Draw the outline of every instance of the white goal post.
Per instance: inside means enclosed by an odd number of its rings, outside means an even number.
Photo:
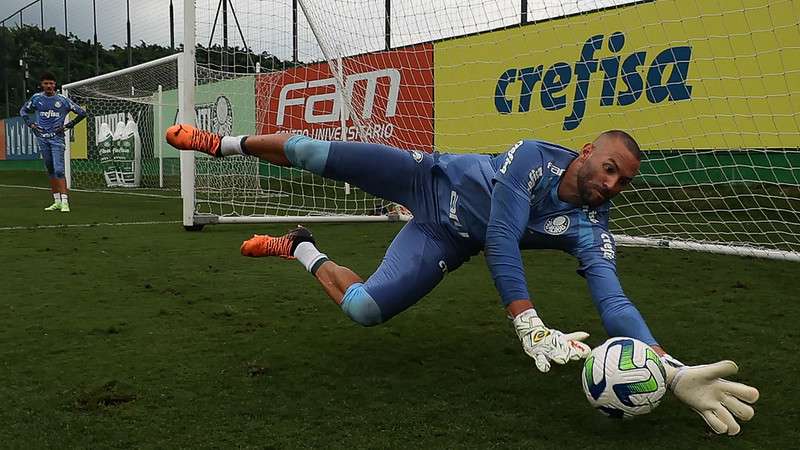
[[[176,188],[178,176],[177,165],[169,163],[178,159],[165,157],[165,152],[169,152],[163,138],[164,125],[172,121],[167,115],[176,108],[176,100],[167,100],[169,92],[177,88],[178,60],[181,55],[174,54],[131,67],[62,85],[62,93],[86,109],[88,117],[66,136],[65,169],[67,184],[70,189],[165,189]]]

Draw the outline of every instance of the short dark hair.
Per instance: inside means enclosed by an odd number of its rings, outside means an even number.
[[[638,161],[641,161],[642,153],[640,148],[637,142],[631,135],[624,131],[620,130],[609,130],[601,133],[600,137],[605,136],[615,138],[621,140],[624,146],[636,157]]]
[[[43,72],[40,77],[40,81],[50,80],[55,82],[56,81],[56,77],[50,72]]]

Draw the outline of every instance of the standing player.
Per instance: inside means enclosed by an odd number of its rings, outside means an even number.
[[[86,117],[86,112],[79,106],[61,94],[56,93],[56,85],[55,76],[46,71],[40,78],[42,91],[33,95],[21,108],[20,114],[36,136],[38,146],[41,152],[46,168],[54,201],[45,211],[55,211],[70,212],[65,176],[65,129],[70,129]],[[64,124],[69,110],[77,114],[76,118]],[[35,113],[35,119],[31,121],[30,114]]]
[[[281,237],[255,236],[242,244],[241,253],[247,256],[277,256],[297,259],[315,276],[329,296],[357,323],[368,326],[384,322],[417,302],[442,280],[446,272],[454,270],[482,249],[497,288],[526,354],[533,358],[538,369],[546,373],[552,365],[587,357],[591,350],[582,342],[589,334],[582,332],[564,333],[546,326],[532,307],[519,250],[544,248],[564,250],[579,260],[578,273],[585,278],[608,335],[634,337],[652,346],[665,363],[669,387],[678,398],[698,412],[716,433],[737,434],[741,429],[734,416],[747,421],[755,415],[751,405],[759,396],[756,388],[722,379],[739,371],[731,360],[700,366],[685,366],[667,354],[655,340],[639,312],[623,292],[616,273],[614,240],[608,229],[609,200],[626,187],[638,171],[641,154],[638,144],[625,131],[611,130],[583,146],[578,154],[560,146],[540,141],[522,141],[500,156],[429,154],[364,143],[320,141],[303,136],[285,134],[221,137],[184,124],[168,128],[166,140],[177,149],[202,151],[213,156],[251,155],[278,165],[300,168],[327,178],[348,182],[374,195],[407,206],[414,216],[393,240],[380,267],[365,281],[347,267],[337,265],[317,249],[310,231],[300,227]]]

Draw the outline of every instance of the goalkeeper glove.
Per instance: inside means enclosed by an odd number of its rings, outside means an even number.
[[[756,388],[740,383],[728,381],[721,377],[732,376],[738,372],[738,367],[733,361],[727,360],[708,365],[686,366],[668,355],[661,356],[667,375],[667,384],[677,398],[689,406],[702,417],[715,433],[720,434],[736,435],[742,429],[733,416],[744,421],[750,420],[754,415],[754,411],[750,404],[755,403],[759,397],[759,392]]]
[[[582,332],[576,332],[565,334],[560,331],[546,327],[536,313],[535,309],[528,309],[516,316],[513,320],[514,327],[526,354],[534,359],[537,369],[542,372],[548,372],[551,366],[550,361],[560,364],[564,364],[568,361],[586,358],[591,352],[590,348],[581,341],[589,337],[588,333]]]

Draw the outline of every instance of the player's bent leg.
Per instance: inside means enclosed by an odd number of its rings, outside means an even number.
[[[442,237],[438,228],[418,223],[413,220],[406,224],[390,245],[382,263],[360,288],[350,295],[358,295],[356,305],[371,313],[372,304],[367,300],[371,298],[380,311],[381,322],[385,322],[415,304],[432,290],[444,277],[447,272],[457,269],[469,256],[462,254]]]
[[[382,312],[377,303],[365,289],[363,283],[353,283],[345,292],[340,306],[344,313],[355,322],[366,327],[377,325],[383,322]]]

